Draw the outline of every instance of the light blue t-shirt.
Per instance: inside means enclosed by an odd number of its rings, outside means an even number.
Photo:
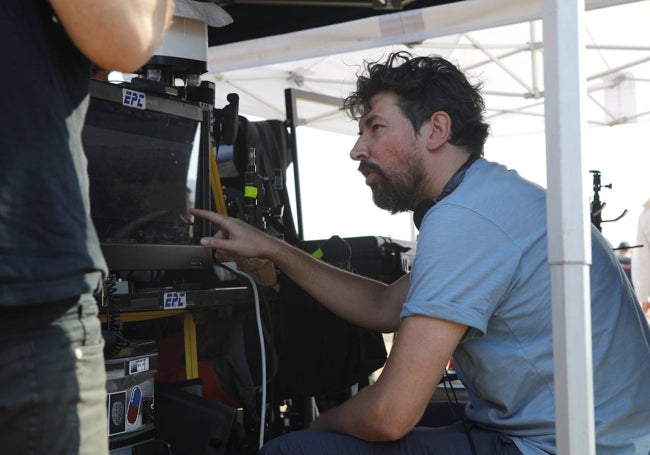
[[[546,218],[546,194],[544,190],[501,165],[480,159],[470,167],[459,187],[430,210],[423,219],[411,274],[411,288],[401,316],[425,315],[461,323],[470,327],[454,354],[456,370],[466,387],[471,401],[466,410],[469,419],[485,427],[500,431],[510,436],[524,454],[555,453],[555,431],[550,268],[547,257]],[[609,245],[597,230],[593,229],[591,279],[595,414],[598,455],[650,454],[650,387],[646,382],[650,375],[650,330],[624,274]]]

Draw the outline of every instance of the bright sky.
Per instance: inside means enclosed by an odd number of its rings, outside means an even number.
[[[301,127],[298,132],[305,239],[323,239],[333,235],[348,237],[371,235],[390,237],[394,239],[411,240],[415,236],[409,214],[392,215],[374,206],[370,192],[357,168],[357,163],[350,159],[348,153],[356,137],[337,134]],[[615,219],[627,208],[628,212],[621,220],[602,224],[602,232],[614,247],[624,240],[634,244],[636,233],[636,223],[642,205],[650,196],[650,153],[645,142],[648,123],[640,123],[611,127],[593,127],[585,129],[583,147],[583,182],[588,205],[593,195],[592,169],[601,171],[602,185],[612,184],[612,189],[602,187],[599,198],[606,203],[602,216],[603,220]],[[546,164],[544,135],[533,134],[490,137],[486,146],[486,158],[516,170],[524,177],[546,187]]]
[[[612,127],[587,127],[583,133],[583,172],[584,196],[587,209],[593,194],[591,169],[600,171],[603,185],[612,184],[612,189],[602,187],[600,199],[606,203],[602,216],[604,220],[615,219],[627,209],[627,214],[619,221],[602,224],[603,234],[615,248],[622,240],[635,244],[637,219],[643,204],[650,196],[650,151],[645,151],[650,108],[643,103],[650,99],[650,69],[639,63],[648,60],[649,47],[637,37],[647,35],[645,24],[650,13],[650,1],[641,1],[629,4],[595,10],[587,13],[585,71],[588,76],[588,97],[583,114],[586,120],[603,122],[612,120],[603,111],[631,118],[638,114],[646,122],[623,124]],[[344,237],[374,235],[412,241],[416,234],[409,214],[390,215],[374,206],[369,189],[348,154],[356,138],[304,127],[298,129],[299,156],[305,235],[306,239],[323,239],[335,234]],[[492,116],[493,132],[486,145],[486,158],[503,164],[542,186],[546,187],[546,162],[545,139],[542,132],[532,133],[543,129],[542,117],[535,117],[538,123],[532,128],[533,115],[522,116],[518,119],[505,115],[498,118]],[[342,66],[332,59],[320,58],[278,66],[270,65],[268,70],[282,80],[282,69],[305,74],[305,89],[312,91],[326,88],[316,82],[328,81],[348,93],[351,87],[344,84],[352,62],[361,63],[362,58],[374,59],[371,50],[341,55]],[[486,96],[486,102],[493,111],[506,111],[513,108],[494,95],[503,92],[519,93],[522,89],[517,82],[511,87],[513,77],[502,73],[496,66],[475,66],[476,61],[486,60],[484,55],[473,56],[474,46],[462,46],[467,38],[454,36],[424,43],[437,50],[434,42],[451,40],[454,44],[451,59],[465,62],[473,75],[486,82],[483,92],[492,93],[493,100]],[[517,54],[524,62],[504,57],[502,61],[511,69],[517,69],[517,77],[527,82],[534,80],[539,89],[541,74],[533,78],[529,53]],[[495,34],[495,30],[478,30],[469,34],[484,45],[493,45],[492,52],[501,54],[505,31]],[[526,23],[508,27],[509,33],[521,32],[523,37],[507,34],[509,51],[514,42],[522,45],[532,38],[530,24]],[[624,77],[621,85],[607,90],[613,76]],[[266,95],[269,90],[257,89],[253,86],[250,90],[259,95]],[[541,23],[537,23],[537,41],[542,37]],[[524,102],[519,97],[513,97],[516,106]],[[538,54],[537,70],[544,68]],[[525,111],[531,115],[544,109]],[[253,80],[259,79],[256,71]]]
[[[606,203],[602,215],[603,220],[615,219],[627,209],[627,214],[619,221],[602,223],[602,232],[615,248],[622,241],[635,242],[637,220],[642,208],[642,204],[650,197],[650,155],[645,149],[645,139],[649,123],[639,123],[609,127],[593,127],[585,129],[583,133],[583,184],[587,205],[591,202],[593,194],[593,182],[590,170],[597,170],[601,172],[602,186],[611,184],[612,188],[602,188],[600,195],[601,201]],[[521,175],[546,187],[546,173],[545,140],[542,134],[528,135],[493,138],[488,142],[486,153],[487,158],[504,164],[518,171]]]

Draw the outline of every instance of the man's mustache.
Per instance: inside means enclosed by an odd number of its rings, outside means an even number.
[[[385,176],[381,168],[377,165],[373,163],[371,163],[365,160],[363,160],[359,163],[358,170],[358,171],[364,174],[364,176],[366,171],[372,171],[376,173],[382,177],[385,178]]]

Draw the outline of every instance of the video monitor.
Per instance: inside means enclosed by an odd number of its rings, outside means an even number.
[[[88,111],[82,135],[84,148],[88,161],[90,188],[91,215],[110,269],[122,270],[166,270],[185,269],[208,266],[209,254],[197,243],[207,227],[201,220],[192,220],[188,209],[193,206],[206,208],[209,198],[206,160],[209,152],[209,111],[205,108],[180,101],[131,90],[128,86],[93,82]]]

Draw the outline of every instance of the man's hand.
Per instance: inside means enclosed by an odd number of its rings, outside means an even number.
[[[241,258],[236,260],[238,270],[242,271],[252,276],[259,285],[265,287],[272,287],[277,291],[279,288],[275,266],[270,260],[257,258]]]
[[[650,296],[647,300],[642,303],[642,309],[646,318],[650,324]]]
[[[220,229],[213,237],[205,237],[200,240],[202,246],[214,249],[223,257],[232,257],[236,260],[239,258],[269,258],[269,253],[275,242],[280,241],[273,237],[254,227],[241,220],[224,216],[214,212],[192,208],[190,210],[193,215],[206,219],[220,227]]]
[[[206,219],[215,224],[219,225],[220,229],[213,237],[205,237],[200,240],[202,245],[216,250],[218,255],[225,258],[233,258],[237,264],[238,269],[252,276],[259,285],[267,287],[277,285],[277,278],[274,263],[264,256],[268,244],[272,244],[275,239],[256,228],[240,220],[224,216],[214,212],[191,208],[190,212],[194,215]]]

